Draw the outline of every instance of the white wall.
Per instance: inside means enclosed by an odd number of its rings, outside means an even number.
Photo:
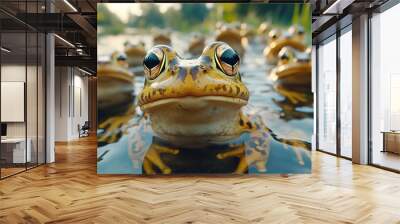
[[[25,120],[24,116],[25,100],[25,82],[7,82],[1,81],[1,108],[6,108],[1,110],[1,122],[24,122]],[[33,106],[36,108],[36,105]]]
[[[9,64],[11,65],[2,65],[1,68],[1,81],[12,81],[25,82],[26,69],[25,65],[13,65]],[[7,136],[10,137],[25,137],[25,123],[23,122],[10,122],[12,123],[7,123]],[[1,110],[5,110],[8,108],[1,108]]]
[[[19,64],[3,64],[1,67],[1,82],[24,82],[26,87],[26,100],[20,112],[25,113],[26,111],[26,120],[19,122],[5,122],[7,125],[7,137],[12,138],[24,138],[26,135],[29,140],[30,146],[32,153],[32,161],[35,162],[38,157],[40,163],[44,163],[45,144],[44,137],[45,132],[44,128],[45,124],[44,115],[44,104],[45,95],[44,97],[45,90],[43,89],[44,85],[43,75],[41,66],[33,66],[29,65],[27,66]],[[3,107],[0,109],[4,112],[13,113],[13,111],[6,111],[8,110],[14,110],[9,107]],[[20,90],[23,95],[25,90]],[[8,97],[3,95],[2,97]]]
[[[78,124],[83,125],[85,121],[88,121],[88,78],[84,76],[80,71],[75,68],[69,67],[56,67],[56,80],[55,87],[56,85],[55,98],[55,124],[56,126],[55,141],[68,141],[76,139],[79,137],[78,128]]]
[[[78,130],[77,128],[78,124],[83,125],[85,121],[88,121],[88,79],[85,75],[85,77],[81,76],[82,73],[79,73],[79,75],[74,74],[74,81],[73,85],[75,86],[73,94],[74,102],[75,105],[73,109],[73,116],[74,114],[72,121],[72,135],[74,136],[78,136]]]
[[[56,67],[55,70],[55,141],[68,141],[68,119],[69,115],[68,108],[69,107],[68,102],[69,98],[68,94],[68,90],[70,81],[69,82],[70,77],[68,75],[68,71],[69,71],[67,67]]]

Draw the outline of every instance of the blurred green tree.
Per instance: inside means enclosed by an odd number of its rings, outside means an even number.
[[[157,4],[140,4],[142,12],[140,16],[130,15],[127,24],[130,27],[150,28],[155,27],[163,28],[167,27],[184,32],[194,31],[201,32],[210,32],[214,31],[216,21],[222,21],[226,23],[244,22],[256,27],[262,22],[268,21],[279,27],[286,27],[293,24],[300,24],[304,27],[305,31],[309,33],[311,29],[311,10],[309,4],[296,4],[254,3],[215,3],[211,5],[207,5],[204,3],[182,3],[179,8],[175,6],[169,8],[163,13],[161,13]],[[125,26],[116,15],[109,11],[105,4],[99,4],[98,15],[98,25],[102,27],[102,31],[113,34],[123,32]]]
[[[201,23],[207,18],[209,10],[208,9],[204,3],[194,3],[196,4],[190,3],[185,3],[181,5],[181,13],[183,21],[185,21],[189,24],[191,25],[195,25]]]
[[[311,5],[309,4],[304,4],[303,6],[301,18],[301,23],[304,27],[306,32],[311,32]]]
[[[300,22],[304,28],[306,33],[311,33],[311,5],[309,4],[304,4],[303,7]],[[312,40],[312,36],[311,35],[307,35],[306,43],[311,44]]]
[[[235,8],[235,12],[238,16],[238,17],[242,18],[246,17],[249,13],[250,9],[250,5],[248,4],[247,4],[240,3],[236,4]]]
[[[164,28],[165,26],[165,21],[162,14],[161,13],[158,6],[154,4],[143,4],[141,5],[142,15],[134,18],[133,19],[132,23],[138,25],[139,27],[146,28],[155,27]]]
[[[262,19],[271,19],[273,23],[283,24],[287,24],[291,23],[292,18],[294,9],[294,4],[277,4],[273,3],[269,4],[262,3],[258,3],[256,4],[252,4],[251,6],[254,11],[259,18]]]
[[[164,28],[166,24],[163,14],[160,11],[158,6],[154,4],[143,4],[139,7],[141,7],[142,13],[140,16],[130,15],[132,14],[129,15],[127,25],[130,27],[151,28],[154,27]]]
[[[167,9],[167,11],[163,14],[165,21],[167,27],[179,30],[180,29],[182,28],[182,16],[180,10],[178,10],[174,8],[170,7],[172,8]]]
[[[235,11],[235,9],[237,5],[236,3],[227,3],[219,5],[222,8],[223,20],[229,23],[231,23],[235,21],[237,21],[237,17]]]
[[[294,6],[294,10],[292,18],[292,23],[295,24],[299,24],[300,5],[299,4],[295,4]]]
[[[118,17],[107,8],[105,4],[99,4],[98,6],[97,19],[97,25],[103,28],[103,33],[106,34],[110,34],[114,35],[122,33],[124,31],[125,25]]]

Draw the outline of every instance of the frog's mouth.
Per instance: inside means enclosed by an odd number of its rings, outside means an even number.
[[[177,106],[183,109],[185,108],[189,110],[195,110],[199,108],[206,107],[212,102],[218,102],[230,104],[235,104],[241,106],[247,105],[247,101],[241,98],[237,98],[224,96],[186,96],[184,97],[165,98],[142,105],[141,108],[143,111],[152,110],[152,109],[164,106]]]
[[[210,140],[217,138],[229,138],[238,135],[239,114],[242,107],[247,104],[247,100],[237,98],[222,96],[203,96],[199,97],[189,96],[178,98],[167,98],[146,104],[142,105],[140,108],[150,115],[152,123],[152,127],[156,135],[169,140],[177,141],[179,138],[203,140],[205,139]]]

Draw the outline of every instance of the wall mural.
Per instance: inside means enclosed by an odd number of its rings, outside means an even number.
[[[125,3],[100,3],[98,7],[98,139],[97,168],[99,174],[218,174],[225,173],[248,174],[271,173],[311,173],[311,136],[313,129],[313,99],[311,91],[311,10],[309,4],[268,4],[202,3]]]

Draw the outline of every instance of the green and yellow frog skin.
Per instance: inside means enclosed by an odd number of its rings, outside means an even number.
[[[279,139],[266,127],[259,124],[263,122],[254,123],[242,110],[249,100],[249,91],[242,81],[239,72],[240,57],[237,52],[224,42],[215,42],[208,45],[198,59],[186,60],[181,58],[171,47],[163,45],[153,47],[148,53],[144,60],[145,81],[143,90],[138,96],[138,104],[142,111],[151,119],[151,126],[155,136],[170,143],[169,147],[164,146],[153,143],[147,151],[143,163],[143,168],[146,174],[153,174],[159,171],[164,174],[168,174],[173,171],[163,162],[161,154],[165,153],[177,155],[181,148],[189,148],[203,150],[210,144],[229,145],[226,151],[217,154],[216,157],[221,160],[231,157],[239,157],[239,163],[234,173],[245,173],[249,166],[254,166],[261,172],[265,171],[269,152],[269,142],[271,137],[285,144],[294,145],[301,147],[309,147],[300,141]],[[243,133],[248,133],[253,143],[253,147],[249,148],[242,142],[231,143],[233,139],[238,139]]]
[[[278,30],[274,29],[270,31],[268,41],[268,46],[265,48],[263,53],[266,59],[269,64],[276,64],[278,61],[278,55],[282,48],[285,47],[290,47],[298,51],[304,51],[308,48],[306,46],[299,35],[284,35]]]
[[[279,60],[277,65],[270,73],[270,79],[277,83],[282,84],[288,86],[288,85],[295,86],[311,86],[311,59],[310,61],[311,54],[311,50],[309,49],[304,52],[297,52],[290,48],[285,47],[281,49],[278,55]]]

